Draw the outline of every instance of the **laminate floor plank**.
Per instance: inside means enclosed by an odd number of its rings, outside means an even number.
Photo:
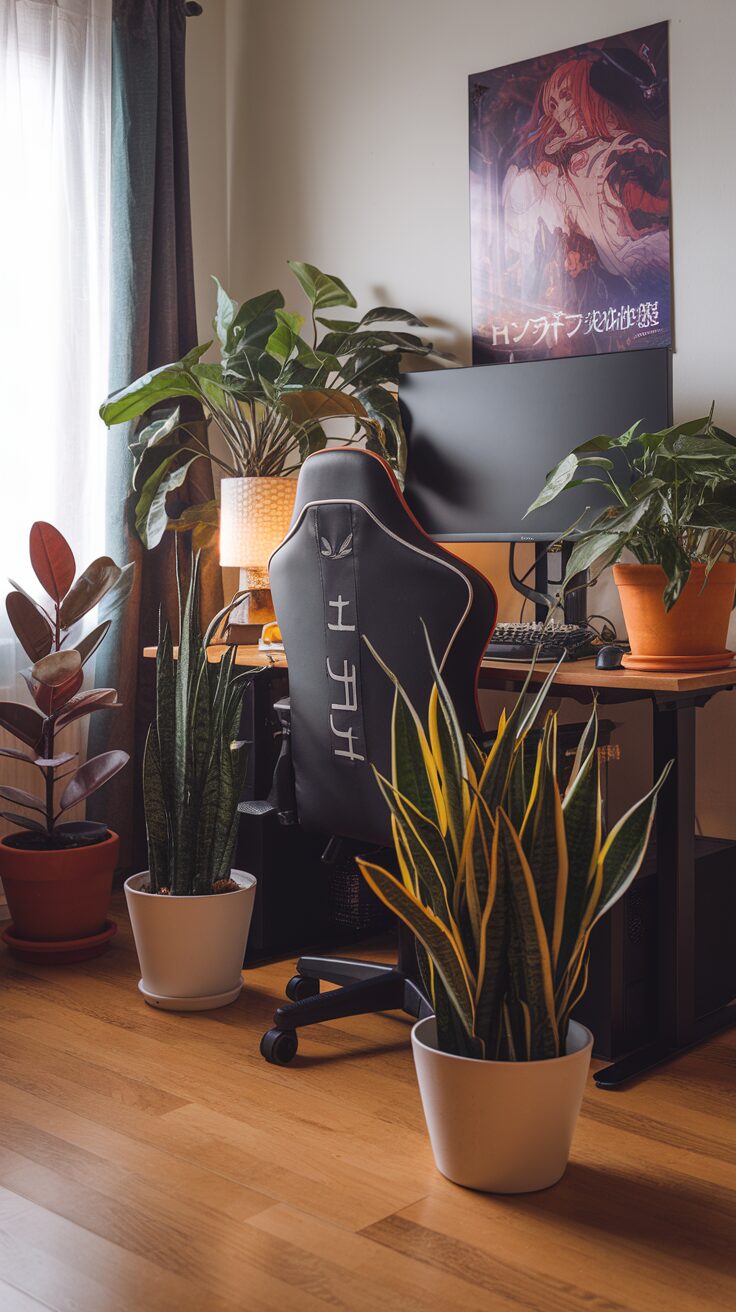
[[[567,1174],[556,1189],[516,1198],[488,1197],[454,1187],[435,1171],[423,1121],[408,1041],[410,1022],[397,1014],[352,1018],[304,1032],[296,1062],[285,1070],[264,1064],[257,1047],[293,968],[281,961],[245,973],[246,986],[237,1004],[212,1014],[161,1013],[146,1007],[137,990],[138,971],[122,899],[116,899],[121,932],[104,958],[65,968],[26,966],[0,952],[0,1312],[312,1312],[648,1312],[725,1312],[736,1305],[736,1032],[718,1037],[649,1078],[613,1095],[588,1085]]]

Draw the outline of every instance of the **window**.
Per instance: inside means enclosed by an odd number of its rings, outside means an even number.
[[[27,534],[34,519],[50,520],[69,538],[80,569],[104,551],[106,431],[96,412],[107,392],[108,352],[111,0],[0,0],[0,365],[3,381],[0,409],[0,572],[30,587]],[[0,609],[0,698],[24,699],[17,672],[28,661],[18,649],[2,605]],[[16,782],[31,783],[32,767],[20,767]],[[13,761],[2,762],[2,779],[11,783]]]

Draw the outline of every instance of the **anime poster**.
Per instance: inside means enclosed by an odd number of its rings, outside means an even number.
[[[671,344],[669,133],[667,23],[660,23],[469,77],[473,363],[528,360],[661,346]]]

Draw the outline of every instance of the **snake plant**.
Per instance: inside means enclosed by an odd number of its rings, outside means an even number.
[[[508,716],[502,713],[493,745],[487,753],[463,738],[448,691],[433,660],[434,682],[428,709],[428,732],[397,679],[383,666],[395,686],[392,727],[392,778],[375,775],[391,815],[398,875],[364,858],[359,866],[371,889],[414,933],[427,989],[436,1013],[439,1049],[459,1056],[501,1060],[535,1060],[564,1055],[569,1016],[587,986],[589,936],[594,925],[626,891],[641,866],[652,826],[657,796],[668,771],[604,836],[596,738],[597,724],[595,707],[580,740],[564,798],[557,778],[557,713],[548,711],[541,731],[535,729],[554,670],[536,694],[529,693],[531,671],[522,693]]]
[[[208,645],[218,623],[241,598],[240,594],[212,622],[203,638],[199,622],[199,554],[195,556],[180,626],[180,645],[176,659],[169,625],[161,625],[156,668],[156,716],[149,730],[144,754],[143,781],[151,892],[178,895],[206,895],[228,886],[247,762],[244,744],[238,738],[243,699],[249,671],[235,673],[235,648],[230,646],[218,665],[207,660]]]

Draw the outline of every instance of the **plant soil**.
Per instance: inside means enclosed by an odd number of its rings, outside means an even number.
[[[8,835],[4,840],[7,846],[17,849],[37,852],[65,850],[93,846],[105,841],[111,836],[109,831],[104,825],[90,824],[78,830],[71,825],[67,828],[62,827],[48,832],[26,830]]]
[[[213,894],[227,893],[233,891],[238,891],[240,887],[236,882],[228,879],[216,881],[209,892]],[[160,896],[172,896],[172,891],[170,887],[165,887],[154,891],[150,885],[146,888],[141,888],[139,891]]]

